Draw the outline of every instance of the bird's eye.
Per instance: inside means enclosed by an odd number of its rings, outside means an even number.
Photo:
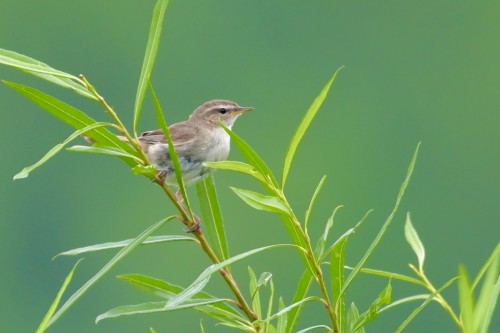
[[[219,108],[219,113],[224,114],[225,114],[229,111],[225,108]]]

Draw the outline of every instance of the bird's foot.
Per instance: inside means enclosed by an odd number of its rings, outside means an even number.
[[[185,232],[190,233],[198,234],[200,232],[201,228],[201,221],[199,217],[193,214],[194,224],[185,230]]]

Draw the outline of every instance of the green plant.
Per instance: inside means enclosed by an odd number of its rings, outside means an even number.
[[[327,178],[320,179],[303,220],[297,216],[286,195],[285,187],[298,147],[339,73],[335,73],[312,104],[291,140],[285,159],[280,181],[253,148],[233,132],[225,128],[246,159],[247,163],[232,161],[209,163],[209,167],[234,171],[251,176],[263,186],[265,193],[260,193],[244,189],[232,188],[236,195],[253,208],[277,214],[283,221],[294,244],[277,244],[250,250],[237,255],[230,255],[214,183],[212,177],[197,185],[197,192],[200,202],[203,224],[208,237],[200,229],[189,236],[168,235],[152,236],[167,222],[179,220],[190,229],[196,222],[182,179],[180,168],[176,170],[184,205],[179,202],[170,188],[161,182],[136,140],[144,101],[149,87],[155,105],[159,125],[169,138],[168,127],[159,101],[150,82],[158,47],[168,0],[159,0],[155,8],[135,102],[133,129],[129,131],[116,113],[85,76],[74,76],[54,69],[31,58],[6,50],[0,50],[0,63],[17,68],[74,91],[97,102],[111,118],[112,122],[97,122],[81,111],[51,96],[30,87],[10,82],[5,83],[24,95],[58,118],[76,129],[65,141],[51,149],[40,161],[18,173],[14,179],[24,178],[77,138],[85,134],[97,142],[95,146],[72,146],[69,151],[111,155],[121,159],[137,173],[157,183],[179,212],[156,223],[134,238],[120,242],[94,245],[65,252],[59,255],[74,255],[112,249],[120,249],[116,255],[59,307],[60,300],[74,273],[75,267],[68,276],[39,328],[42,333],[65,314],[67,310],[111,269],[139,245],[158,242],[187,241],[197,244],[214,263],[187,287],[177,286],[162,280],[138,274],[124,275],[117,277],[146,292],[163,298],[159,301],[117,307],[98,316],[97,321],[121,316],[186,309],[193,309],[219,320],[222,324],[250,332],[296,332],[303,307],[312,302],[321,302],[330,321],[300,330],[324,329],[333,332],[364,332],[366,326],[382,312],[404,303],[420,300],[424,300],[401,326],[400,331],[432,300],[440,303],[462,332],[486,332],[498,295],[498,247],[484,266],[474,283],[470,284],[465,269],[461,269],[459,281],[462,316],[458,316],[440,293],[458,278],[453,279],[437,290],[425,275],[423,268],[425,250],[407,216],[406,237],[420,260],[418,267],[410,266],[418,278],[364,267],[394,219],[410,180],[416,162],[418,147],[414,154],[393,209],[374,240],[357,264],[346,275],[345,255],[349,239],[368,217],[368,213],[352,228],[346,231],[335,241],[328,240],[339,206],[333,212],[320,239],[312,241],[309,232],[312,210]],[[271,272],[264,272],[258,276],[249,268],[250,292],[246,295],[231,273],[230,265],[257,253],[278,248],[286,248],[297,251],[305,268],[292,302],[287,305],[281,296],[276,302],[274,291],[274,283]],[[390,280],[366,311],[360,312],[354,303],[346,307],[346,295],[353,281],[361,272],[386,277]],[[425,287],[430,293],[392,301],[390,279],[397,279]],[[219,271],[235,299],[222,299],[205,293],[203,289],[213,275]],[[483,276],[485,276],[478,303],[474,304],[473,291]],[[130,145],[121,141],[106,128],[112,128],[128,138]],[[318,285],[319,295],[309,295],[312,284]],[[269,291],[265,307],[261,290],[268,287]],[[174,147],[170,145],[174,163],[178,164]]]

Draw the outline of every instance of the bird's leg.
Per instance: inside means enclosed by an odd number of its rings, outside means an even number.
[[[192,233],[197,234],[200,232],[201,228],[201,221],[199,217],[193,213],[194,224],[186,230],[184,230],[188,233]]]
[[[162,170],[157,172],[157,177],[159,178],[160,182],[160,184],[163,184],[164,183],[167,176],[167,172],[168,173],[166,170]]]
[[[183,205],[184,208],[186,208],[184,204],[184,199],[182,195],[182,193],[180,189],[178,189],[175,193],[175,197],[177,201],[178,202],[182,205]]]
[[[184,224],[188,227],[185,231],[188,233],[197,233],[201,230],[200,223],[201,225],[201,220],[196,214],[192,213],[193,214],[193,218],[194,224],[191,226],[188,225],[188,221],[183,221]],[[175,197],[177,201],[182,207],[187,212],[187,208],[184,202],[184,199],[182,195],[182,193],[179,188],[175,193]]]

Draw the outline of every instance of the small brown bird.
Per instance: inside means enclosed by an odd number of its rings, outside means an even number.
[[[220,125],[220,121],[230,129],[238,117],[244,113],[254,109],[250,107],[241,107],[237,103],[227,100],[211,100],[198,107],[191,115],[188,120],[173,124],[168,127],[176,150],[186,186],[194,183],[209,175],[214,170],[203,165],[204,162],[222,161],[227,159],[230,149],[230,137]],[[150,161],[165,178],[165,182],[170,185],[177,185],[177,181],[164,132],[160,129],[142,133],[138,139],[141,146]]]

